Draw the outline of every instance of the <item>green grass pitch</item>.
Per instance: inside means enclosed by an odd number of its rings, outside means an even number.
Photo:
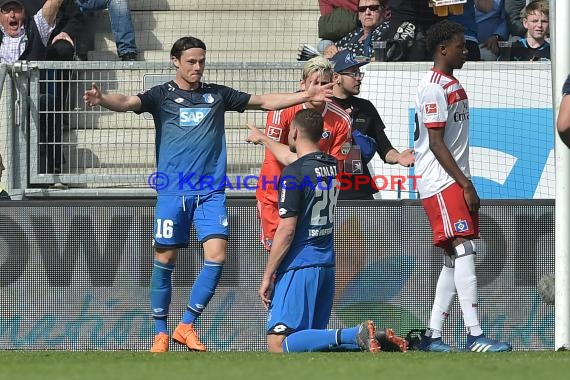
[[[197,380],[212,379],[277,380],[281,379],[294,380],[308,379],[313,380],[352,379],[416,379],[420,380],[465,379],[541,379],[554,380],[567,378],[570,368],[570,352],[519,352],[492,354],[488,353],[452,353],[446,354],[413,352],[401,353],[326,353],[274,354],[255,352],[218,352],[214,353],[174,352],[163,354],[153,354],[145,352],[93,352],[31,351],[0,351],[0,380],[49,380],[103,380],[184,379]]]

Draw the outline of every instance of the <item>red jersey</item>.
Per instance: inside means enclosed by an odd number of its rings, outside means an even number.
[[[321,151],[330,154],[340,161],[345,159],[351,143],[351,129],[350,118],[346,111],[337,104],[332,102],[327,102],[322,115],[324,123],[323,128],[323,134],[319,144]],[[260,177],[258,181],[256,193],[256,199],[264,203],[273,203],[277,204],[277,187],[281,172],[284,166],[277,160],[270,150],[265,148],[265,157],[261,169]],[[268,112],[265,134],[274,140],[284,144],[288,144],[288,134],[290,129],[290,125],[297,112],[307,107],[303,104],[276,111]]]

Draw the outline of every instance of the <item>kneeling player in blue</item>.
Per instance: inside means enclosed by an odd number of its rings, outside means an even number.
[[[335,258],[333,248],[333,220],[339,189],[336,183],[338,164],[335,158],[320,151],[318,144],[322,134],[323,122],[321,115],[312,109],[304,109],[297,113],[292,122],[288,140],[290,150],[298,155],[298,159],[283,170],[279,186],[279,214],[281,218],[277,228],[260,288],[259,295],[268,312],[267,328],[269,352],[298,352],[321,351],[358,350],[373,352],[379,351],[373,321],[366,321],[355,327],[335,330],[326,330],[333,305],[335,278]],[[324,172],[332,175],[323,176]]]
[[[166,352],[169,348],[169,334],[167,326],[172,289],[172,276],[179,248],[188,246],[190,225],[194,224],[198,237],[204,248],[204,265],[193,286],[184,315],[172,335],[172,340],[194,351],[205,351],[206,347],[199,339],[193,325],[213,296],[221,275],[226,256],[228,228],[225,191],[227,159],[224,125],[224,116],[226,111],[242,112],[246,109],[277,110],[310,101],[327,102],[332,96],[332,84],[322,85],[318,84],[305,91],[294,93],[251,95],[220,85],[201,82],[206,63],[206,45],[195,37],[184,37],[175,42],[171,50],[171,62],[176,71],[175,79],[135,96],[128,96],[117,93],[104,93],[94,84],[84,95],[85,102],[91,106],[101,106],[117,112],[133,111],[139,113],[148,112],[153,115],[156,131],[156,160],[159,170],[149,177],[149,185],[158,191],[154,229],[154,264],[151,281],[151,305],[155,326],[155,337],[151,352]]]

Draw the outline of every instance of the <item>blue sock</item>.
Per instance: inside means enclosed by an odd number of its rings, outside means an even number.
[[[296,332],[288,336],[282,343],[283,352],[325,352],[333,350],[336,346],[340,345],[340,337],[338,333],[339,330],[324,330],[310,329]]]
[[[204,265],[195,282],[192,288],[187,308],[182,317],[182,322],[187,324],[192,323],[198,318],[205,308],[214,294],[216,288],[222,273],[223,263],[218,263],[205,260]]]
[[[356,337],[359,329],[359,325],[355,327],[349,328],[345,328],[340,330],[340,340],[342,344],[356,345],[358,347],[356,340]]]
[[[171,301],[172,285],[171,279],[174,268],[174,265],[168,264],[163,264],[156,260],[154,262],[151,280],[151,292],[150,296],[151,300],[152,315],[155,323],[155,333],[157,334],[161,332],[168,333],[167,322],[169,307]]]
[[[338,351],[360,351],[360,347],[356,344],[356,337],[359,327],[357,327],[335,330],[319,330],[313,329],[298,331],[288,336],[282,343],[283,352],[311,352],[315,351],[319,352]]]
[[[358,331],[359,327],[357,325],[356,327],[340,329],[339,332],[340,335],[339,340],[342,343],[334,347],[333,351],[337,352],[358,351],[362,351],[356,342],[356,338]]]

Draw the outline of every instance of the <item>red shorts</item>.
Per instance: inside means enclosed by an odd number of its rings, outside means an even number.
[[[461,187],[456,183],[453,184],[437,194],[422,200],[422,203],[428,217],[433,233],[434,245],[443,248],[449,248],[452,240],[456,237],[464,237],[479,238],[479,217],[477,212],[471,214],[464,198],[464,193]]]
[[[277,228],[280,220],[277,209],[278,209],[278,205],[275,203],[265,203],[258,201],[257,204],[258,217],[260,221],[261,229],[260,239],[263,245],[267,251],[270,251],[271,246]]]

